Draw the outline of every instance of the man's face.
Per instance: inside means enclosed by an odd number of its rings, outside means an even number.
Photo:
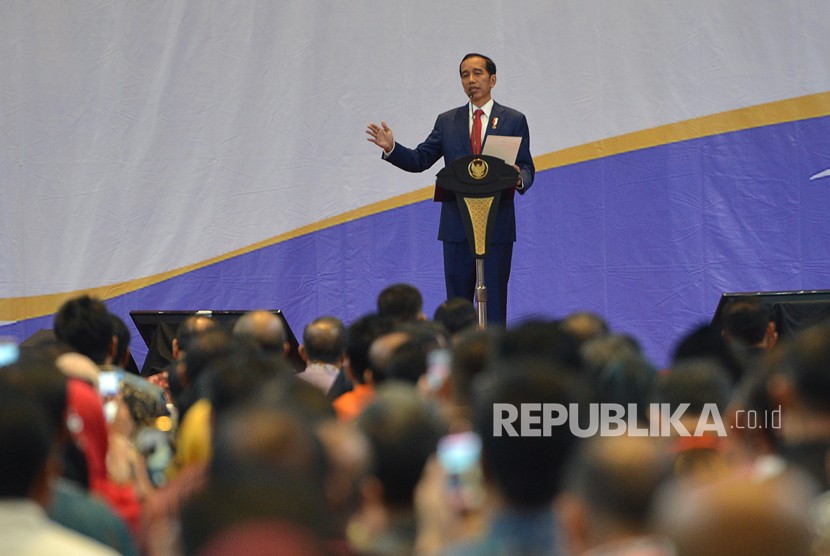
[[[486,63],[484,59],[480,57],[474,56],[463,61],[461,65],[461,82],[466,95],[469,97],[476,106],[481,106],[490,100],[491,96],[490,92],[492,88],[496,83],[496,75],[489,74],[486,68]]]

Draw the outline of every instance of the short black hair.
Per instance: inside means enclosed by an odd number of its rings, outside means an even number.
[[[496,65],[492,59],[482,54],[478,53],[468,53],[463,57],[459,66],[459,75],[461,72],[461,64],[466,60],[473,57],[479,57],[485,60],[485,66],[488,74],[492,75],[496,75]]]
[[[476,309],[468,298],[455,297],[447,300],[440,305],[434,313],[433,320],[444,325],[447,330],[451,335],[478,324],[478,317]]]
[[[346,337],[346,353],[355,380],[362,384],[364,383],[363,372],[370,367],[369,352],[372,342],[393,329],[393,323],[390,319],[382,317],[376,313],[371,313],[361,317],[348,327]]]
[[[415,286],[404,283],[397,283],[387,287],[378,295],[377,302],[377,311],[380,316],[390,318],[398,322],[404,322],[417,320],[422,310],[423,304],[423,299],[421,293]]]
[[[110,314],[105,305],[100,299],[84,295],[67,301],[60,307],[55,317],[53,326],[55,335],[58,339],[68,344],[78,352],[88,357],[97,364],[104,364],[113,341],[114,330]]]
[[[447,340],[445,328],[439,323],[428,321],[409,322],[396,327],[395,332],[404,332],[407,336],[406,341],[394,349],[384,370],[387,379],[401,380],[415,385],[422,375],[426,373],[430,354],[445,345]]]
[[[15,363],[3,368],[0,374],[0,393],[10,393],[16,397],[24,397],[40,405],[49,421],[55,437],[59,436],[63,431],[66,419],[67,401],[67,379],[55,364],[55,359],[48,353],[42,353],[38,351],[27,350],[23,352]]]
[[[372,448],[373,462],[373,474],[382,483],[384,501],[390,506],[397,508],[407,508],[413,505],[415,489],[423,474],[424,468],[429,458],[436,450],[439,439],[448,431],[437,408],[430,402],[421,397],[412,385],[392,384],[379,389],[376,399],[357,417],[357,425],[366,436]]]
[[[681,361],[705,358],[715,358],[725,367],[734,384],[739,382],[744,374],[744,369],[741,361],[737,358],[734,350],[730,349],[723,337],[720,328],[709,323],[700,325],[682,337],[676,345],[672,357],[672,367]]]
[[[771,308],[766,304],[758,300],[732,301],[725,309],[722,318],[723,330],[731,337],[742,341],[750,345],[758,344],[764,339],[769,323],[773,320]]]
[[[501,331],[494,328],[483,329],[473,328],[462,333],[452,348],[450,382],[453,395],[457,404],[470,408],[472,401],[472,386],[476,377],[484,372],[490,361],[493,350]]]
[[[122,319],[117,315],[110,313],[110,317],[113,327],[113,333],[117,339],[117,343],[114,363],[117,365],[121,365],[121,363],[125,358],[131,342],[131,334],[128,328]]]
[[[731,398],[732,386],[728,370],[717,358],[709,357],[704,357],[696,359],[688,359],[675,363],[669,372],[660,374],[656,379],[651,402],[665,404],[674,411],[683,404],[689,404],[688,411],[693,414],[701,414],[706,404],[714,403],[720,411],[724,411]]]
[[[552,363],[563,368],[566,367],[578,373],[584,366],[580,352],[580,342],[575,336],[563,328],[560,321],[540,319],[529,319],[505,331],[501,336],[496,346],[495,358],[534,357],[546,358]]]
[[[49,457],[53,439],[52,432],[42,407],[25,396],[16,395],[3,389],[0,393],[0,499],[11,498],[28,498]]]
[[[230,354],[234,343],[234,337],[225,329],[218,326],[193,334],[184,357],[184,362],[187,376],[192,385],[210,364],[219,358]]]
[[[515,408],[524,403],[539,404],[560,404],[572,410],[575,404],[583,405],[582,411],[577,410],[577,415],[586,411],[584,403],[590,400],[584,387],[571,371],[540,357],[496,361],[487,372],[477,377],[474,386],[474,426],[482,441],[482,463],[485,476],[497,486],[510,506],[516,508],[533,508],[547,506],[558,493],[567,462],[579,440],[568,425],[552,427],[549,437],[495,435],[495,404],[512,404]]]

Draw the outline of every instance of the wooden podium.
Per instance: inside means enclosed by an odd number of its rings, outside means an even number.
[[[455,160],[441,170],[437,175],[436,185],[446,190],[454,192],[458,204],[470,249],[476,261],[476,278],[475,297],[479,324],[482,328],[486,327],[487,290],[484,280],[484,262],[492,236],[500,200],[503,192],[514,187],[519,177],[517,170],[502,160],[488,155],[470,155]]]

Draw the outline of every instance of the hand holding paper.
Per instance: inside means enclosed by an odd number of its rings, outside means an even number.
[[[515,165],[516,158],[521,142],[521,137],[515,136],[510,136],[488,135],[484,147],[482,154],[496,157],[502,159],[509,165]]]

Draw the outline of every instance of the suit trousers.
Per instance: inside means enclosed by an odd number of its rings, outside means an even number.
[[[487,290],[487,322],[493,324],[505,325],[507,310],[507,293],[512,259],[513,243],[498,243],[489,245],[485,263],[485,283]],[[443,241],[444,267],[447,298],[459,297],[474,300],[476,276],[475,259],[467,242],[453,242]]]

